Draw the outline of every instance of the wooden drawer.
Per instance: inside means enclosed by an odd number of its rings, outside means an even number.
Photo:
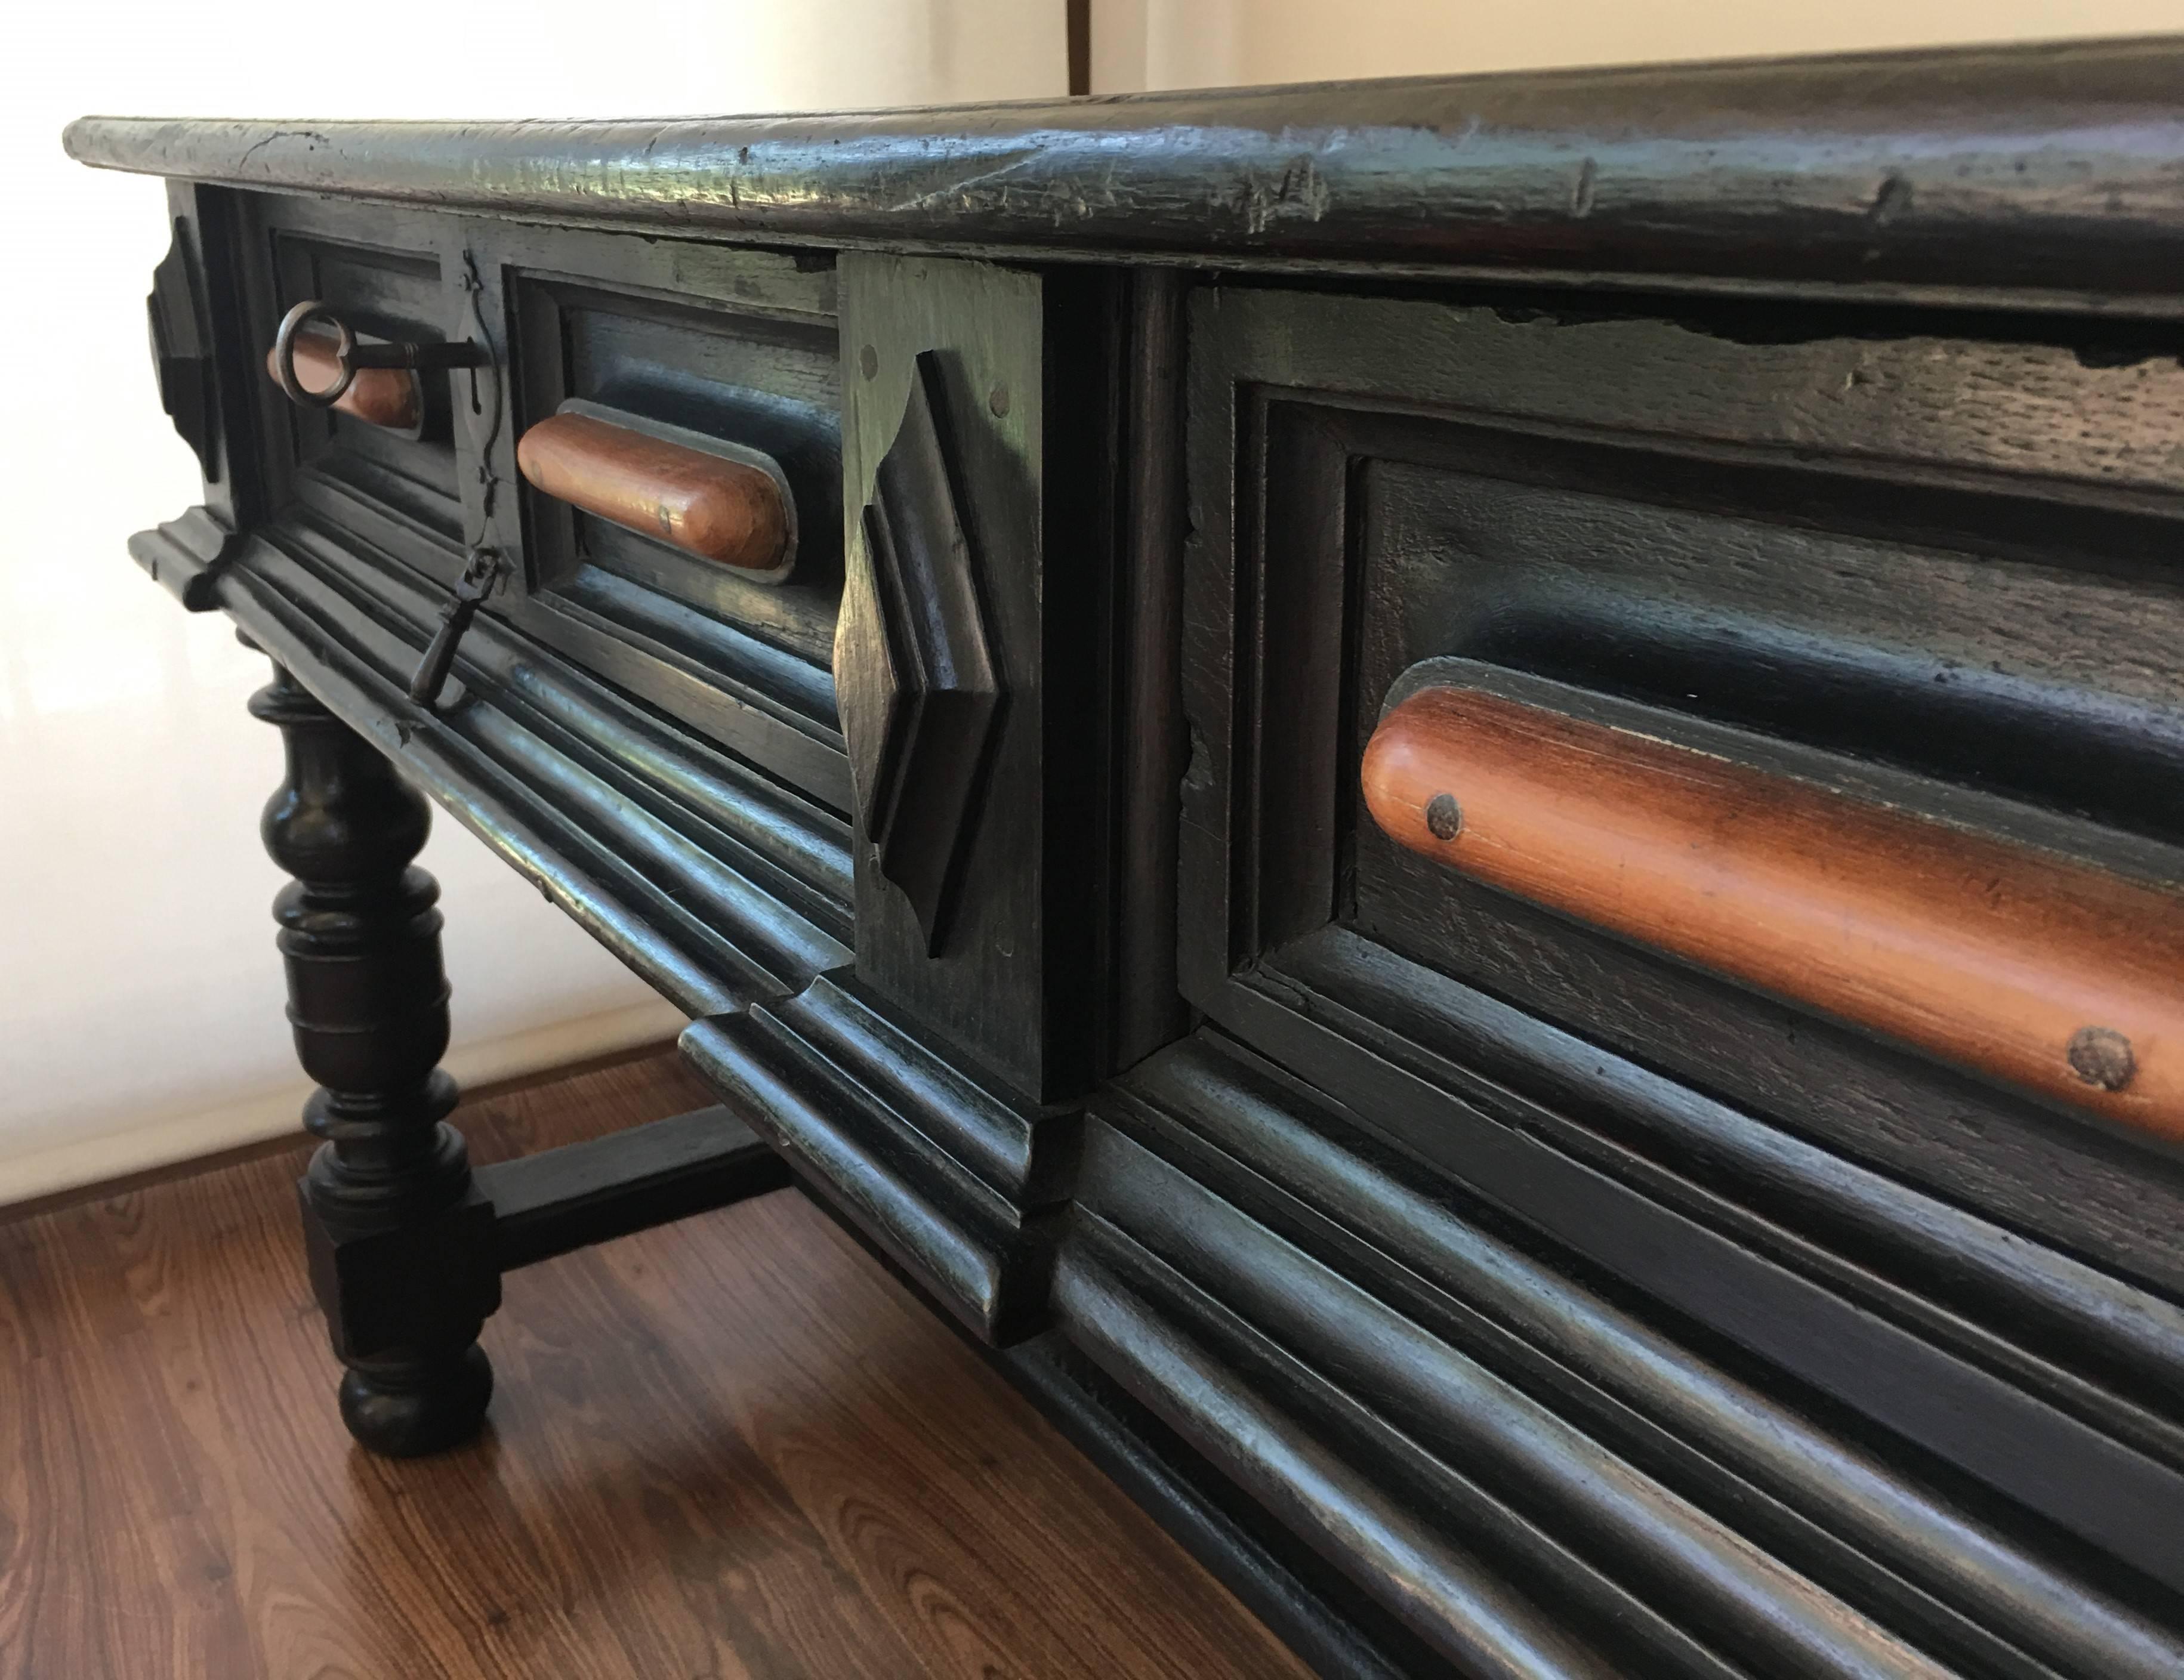
[[[1816,789],[1991,855],[2039,859],[2164,895],[2184,877],[2184,598],[2174,570],[2184,486],[2184,370],[2131,328],[1691,304],[1676,318],[1590,304],[1583,313],[1223,288],[1199,294],[1191,315],[1190,496],[1180,954],[1184,989],[1227,1033],[1312,1084],[1359,1128],[1645,1311],[1816,1405],[1841,1408],[2168,1579],[2178,1560],[2124,1519],[2148,1452],[2169,1488],[2184,1438],[2176,1292],[2184,1286],[2184,1176],[2160,1125],[2109,1104],[2096,1075],[2041,1086],[1901,1029],[1816,1005],[1794,971],[1762,985],[1684,950],[1673,925],[1648,936],[1468,873],[1384,832],[1360,793],[1360,767],[1390,702],[1432,684],[1707,754],[1778,791]]]
[[[845,810],[850,803],[830,671],[842,577],[838,356],[830,264],[804,264],[766,253],[660,249],[644,242],[564,236],[518,253],[510,275],[515,424],[518,437],[566,407],[699,443],[709,439],[754,453],[776,466],[793,503],[794,557],[781,576],[694,557],[660,536],[588,513],[526,484],[521,498],[533,632]]]
[[[833,264],[454,215],[252,194],[203,194],[191,203],[196,241],[170,263],[170,316],[206,314],[222,354],[215,381],[231,423],[209,443],[208,510],[146,537],[142,557],[194,607],[220,605],[253,619],[259,643],[291,670],[341,665],[332,700],[495,848],[694,1015],[794,990],[847,959],[853,932],[848,762],[837,717],[829,655],[842,573]],[[587,516],[529,487],[517,465],[519,439],[571,399],[628,423],[770,459],[794,506],[796,562],[763,581],[712,576],[667,545]],[[265,364],[283,316],[312,298],[363,340],[485,344],[484,365],[423,372],[421,424],[391,426],[291,401]],[[502,560],[500,580],[461,637],[436,704],[421,709],[410,692],[470,559],[482,547]],[[183,283],[193,266],[208,278],[207,298],[191,304]]]
[[[359,503],[376,509],[384,521],[430,544],[453,545],[464,542],[465,501],[460,455],[470,441],[456,425],[454,386],[469,384],[469,373],[399,376],[413,389],[415,425],[376,425],[348,403],[332,409],[308,408],[285,399],[270,369],[253,360],[252,389],[265,442],[264,469],[272,497],[328,510]],[[461,337],[460,291],[450,265],[461,259],[417,219],[370,218],[362,237],[354,223],[282,213],[281,205],[253,229],[262,262],[251,265],[246,342],[267,360],[286,312],[304,299],[318,299],[361,337],[382,340],[433,342]],[[318,387],[323,376],[314,372],[305,382]]]
[[[269,375],[258,391],[270,497],[301,520],[364,537],[441,588],[451,588],[472,544],[493,547],[510,565],[486,612],[840,813],[850,806],[848,770],[833,696],[830,657],[842,578],[838,359],[831,263],[434,215],[252,199],[253,242],[271,256],[252,276],[250,339],[269,345],[282,314],[303,298],[319,298],[361,336],[390,339],[487,338],[494,355],[490,368],[415,375],[426,396],[421,426],[393,428],[286,401]],[[586,514],[523,481],[515,455],[524,433],[570,403],[614,420],[762,458],[786,491],[796,536],[794,565],[761,576],[691,557],[652,536]]]

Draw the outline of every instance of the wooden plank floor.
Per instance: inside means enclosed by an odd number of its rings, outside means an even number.
[[[292,1188],[301,1149],[24,1215],[0,1227],[0,1674],[30,1680],[382,1680],[815,1676],[827,1679],[1282,1676],[1303,1672],[1247,1613],[904,1290],[794,1191],[776,1194],[514,1273],[484,1339],[499,1380],[487,1435],[437,1460],[390,1464],[353,1449],[335,1416],[332,1363],[302,1269]],[[469,1103],[458,1118],[483,1161],[705,1105],[708,1095],[670,1052]]]

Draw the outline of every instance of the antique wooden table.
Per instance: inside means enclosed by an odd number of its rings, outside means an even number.
[[[276,668],[254,706],[289,746],[265,836],[295,881],[276,908],[320,1151],[301,1199],[352,1431],[379,1452],[431,1451],[477,1427],[491,1385],[476,1338],[509,1267],[794,1179],[857,1232],[1329,1674],[2164,1676],[2184,1664],[2184,47],[2143,42],[760,120],[496,125],[83,120],[66,143],[85,163],[170,176],[175,241],[150,300],[163,401],[204,466],[205,501],[130,546],[187,607],[226,611]],[[437,800],[694,1020],[682,1042],[723,1108],[476,1172],[454,1132],[423,794]]]

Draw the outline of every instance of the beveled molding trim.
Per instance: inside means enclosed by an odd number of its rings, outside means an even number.
[[[1767,1146],[1744,1115],[1438,976],[1405,968],[1355,936],[1338,931],[1297,944],[1224,995],[1213,1015],[1223,1028],[1277,1049],[1284,1067],[1353,1115],[1355,1126],[1555,1247],[1568,1266],[1617,1279],[1847,1417],[2130,1564],[2175,1592],[2184,1592],[2184,1435],[2176,1416],[2176,1371],[2184,1366],[2184,1318],[2175,1305],[1931,1197],[1905,1193],[1819,1151]]]
[[[405,689],[443,596],[409,568],[361,542],[305,524],[248,537],[204,585],[245,634],[340,717],[394,759],[409,777],[688,1016],[739,1009],[754,998],[789,993],[851,958],[848,826],[807,797],[744,765],[493,619],[473,626],[437,712],[411,704]]]
[[[86,116],[66,131],[69,153],[88,164],[245,187],[358,196],[439,209],[837,246],[920,244],[934,252],[1139,257],[1291,270],[1371,264],[1375,270],[1697,288],[2005,294],[2024,306],[2103,306],[2164,316],[2184,311],[2183,43],[2159,38],[1228,90],[925,110],[625,122],[276,122]]]
[[[174,520],[131,536],[127,545],[131,559],[190,611],[209,611],[219,605],[214,588],[220,568],[239,554],[244,540],[206,506],[192,506]]]
[[[797,996],[693,1022],[679,1040],[683,1051],[732,1111],[788,1159],[798,1173],[983,1342],[1005,1345],[1041,1327],[1060,1210],[1074,1176],[1081,1119],[1075,1106],[1035,1107],[1006,1094],[911,1036],[845,971],[820,976]]]
[[[2184,1639],[2159,1588],[1882,1434],[1840,1431],[1794,1378],[1738,1358],[1614,1271],[1570,1266],[1465,1193],[1373,1137],[1357,1115],[1212,1028],[1156,1054],[1095,1097],[1053,1289],[1056,1326],[1114,1379],[1462,1672],[1535,1675],[2046,1674],[2157,1677],[2184,1670]],[[1968,1410],[1958,1427],[1979,1434],[1996,1421]],[[2131,1560],[2161,1573],[2158,1540]],[[2156,1521],[2149,1486],[2137,1515]]]

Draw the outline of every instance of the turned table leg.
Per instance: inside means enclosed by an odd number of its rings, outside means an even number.
[[[275,901],[295,1041],[304,1069],[320,1084],[304,1109],[307,1126],[324,1141],[298,1184],[314,1288],[346,1372],[338,1388],[342,1416],[354,1438],[373,1451],[399,1457],[436,1451],[469,1438],[481,1425],[492,1388],[492,1371],[476,1337],[500,1299],[492,1204],[473,1182],[462,1138],[443,1121],[457,1100],[454,1082],[436,1065],[448,1041],[448,991],[440,956],[437,882],[410,863],[427,837],[430,807],[382,756],[276,665],[274,682],[252,697],[252,713],[282,730],[287,775],[265,811],[261,830],[270,854],[294,879]]]

